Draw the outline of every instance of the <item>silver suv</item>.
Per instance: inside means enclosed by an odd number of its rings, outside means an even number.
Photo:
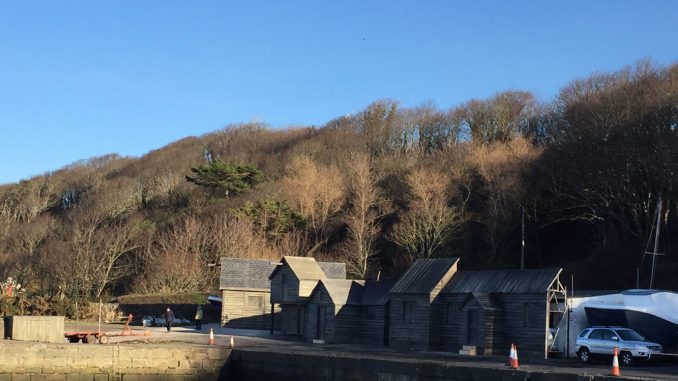
[[[614,352],[615,347],[619,348],[619,358],[621,365],[627,366],[631,364],[634,359],[643,360],[649,360],[653,356],[659,355],[662,351],[662,345],[648,341],[634,330],[620,327],[591,327],[585,329],[581,332],[576,340],[576,347],[579,360],[585,363],[589,362],[593,355],[603,355],[612,356]]]

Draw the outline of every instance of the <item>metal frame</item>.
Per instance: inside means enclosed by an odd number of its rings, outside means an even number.
[[[550,325],[551,313],[558,313],[562,314],[561,319],[564,318],[567,310],[566,306],[567,296],[567,291],[560,281],[560,271],[556,276],[556,277],[547,289],[545,326],[544,337],[544,359],[548,359],[549,348],[548,344],[548,340],[550,332]],[[555,305],[555,309],[551,307]]]

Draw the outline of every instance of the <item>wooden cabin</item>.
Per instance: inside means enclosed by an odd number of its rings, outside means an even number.
[[[457,351],[464,345],[475,346],[479,354],[500,354],[507,353],[514,342],[521,351],[540,352],[547,354],[551,333],[550,329],[557,324],[562,314],[557,305],[565,300],[565,290],[559,280],[560,269],[533,269],[529,270],[508,270],[462,271],[457,272],[439,294],[434,302],[431,347],[441,350]]]
[[[358,337],[361,314],[360,307],[364,283],[360,281],[341,279],[321,279],[311,294],[306,304],[306,317],[304,331],[304,337],[310,340],[321,340],[328,343],[351,343],[356,341]]]
[[[431,329],[431,325],[437,324],[436,316],[432,314],[432,303],[455,273],[457,269],[458,258],[432,258],[416,260],[391,289],[388,295],[389,300],[386,304],[386,315],[384,319],[384,325],[388,327],[389,334],[385,344],[402,348],[424,350],[428,349],[432,333],[436,331]]]
[[[222,295],[221,325],[227,327],[257,329],[271,329],[271,324],[278,325],[273,318],[272,324],[271,312],[266,310],[271,306],[273,315],[278,312],[280,307],[271,304],[270,297],[270,283],[268,278],[270,274],[276,267],[277,262],[272,262],[268,260],[233,258],[221,258],[220,287]]]
[[[320,279],[330,279],[330,277],[345,277],[345,264],[341,263],[317,263],[313,257],[301,257],[285,256],[269,275],[271,295],[270,303],[280,304],[281,333],[300,336],[304,334],[306,306],[306,302]],[[323,272],[323,267],[327,270],[329,274]]]
[[[363,344],[388,345],[389,329],[388,321],[386,318],[388,311],[389,292],[395,284],[397,280],[385,279],[380,280],[365,280],[361,303],[360,339],[358,342]]]
[[[360,281],[340,279],[321,279],[310,296],[306,304],[304,337],[309,340],[321,340],[327,343],[358,343],[382,345],[384,336],[385,297],[394,282],[389,280],[375,281]]]

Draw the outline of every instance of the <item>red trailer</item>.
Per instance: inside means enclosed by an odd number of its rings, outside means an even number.
[[[129,336],[149,336],[151,335],[150,331],[146,330],[142,333],[137,333],[133,332],[129,325],[134,315],[128,314],[128,319],[121,332],[117,334],[111,333],[101,332],[101,330],[95,331],[81,331],[67,332],[63,335],[72,343],[76,343],[79,342],[91,344],[98,342],[101,344],[107,344],[110,337]]]

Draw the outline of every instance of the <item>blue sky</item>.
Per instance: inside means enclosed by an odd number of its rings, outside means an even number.
[[[663,66],[678,61],[678,1],[625,1],[621,0],[571,1],[320,1],[36,1],[0,1],[0,185],[60,168],[77,160],[114,152],[135,157],[180,138],[211,132],[231,123],[262,120],[275,128],[297,125],[321,125],[336,117],[358,111],[377,99],[390,98],[410,107],[429,101],[444,109],[473,98],[483,98],[505,89],[532,90],[540,100],[550,101],[568,81],[599,71],[612,71],[646,57]]]

